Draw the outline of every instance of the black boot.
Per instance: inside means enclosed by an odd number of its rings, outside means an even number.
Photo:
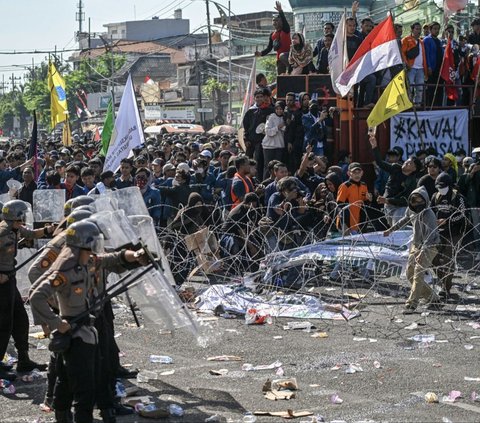
[[[0,363],[0,370],[9,371],[10,371],[14,368],[13,367],[12,365],[1,362]]]
[[[116,423],[116,417],[115,410],[112,408],[108,408],[110,409],[102,409],[100,412],[100,416],[102,417],[102,421],[105,423]]]
[[[73,423],[73,421],[72,414],[70,410],[58,411],[60,410],[55,410],[55,422],[58,423]]]
[[[28,351],[19,351],[18,356],[17,368],[17,372],[30,372],[34,370],[34,369],[38,369],[40,371],[44,371],[47,369],[47,365],[45,364],[36,363],[29,358]]]

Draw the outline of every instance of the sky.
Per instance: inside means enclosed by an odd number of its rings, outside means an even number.
[[[78,30],[78,23],[75,19],[78,0],[49,0],[45,2],[38,0],[9,0],[2,2],[2,35],[0,39],[0,52],[25,51],[54,51],[56,46],[57,50],[77,48],[73,34]],[[175,8],[183,8],[183,18],[190,19],[190,31],[206,24],[206,9],[205,0],[83,0],[85,16],[84,31],[88,31],[88,18],[91,18],[91,32],[105,32],[103,24],[131,20],[151,19],[152,15],[162,18],[172,18]],[[32,67],[32,58],[36,64],[48,58],[48,54],[22,54],[10,55],[0,54],[0,84],[8,84],[6,91],[11,89],[12,72],[15,78],[21,78],[25,71],[25,67]],[[231,0],[232,14],[237,14],[267,10],[274,10],[275,0]],[[219,15],[215,6],[210,4],[211,20]],[[282,1],[285,10],[291,10],[287,0]],[[221,4],[228,7],[228,0],[215,0]],[[71,53],[65,52],[62,57],[66,59]],[[23,79],[17,82],[23,83]]]

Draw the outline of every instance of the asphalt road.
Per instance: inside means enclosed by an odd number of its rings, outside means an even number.
[[[480,402],[471,401],[472,391],[480,392],[480,330],[468,325],[479,319],[478,290],[470,273],[466,278],[456,280],[462,308],[452,303],[441,312],[401,316],[403,298],[387,297],[385,290],[354,290],[365,295],[359,308],[361,315],[350,321],[312,321],[317,327],[311,332],[282,330],[287,319],[275,319],[272,325],[246,326],[243,319],[229,320],[220,318],[212,322],[207,345],[201,348],[189,333],[180,331],[173,335],[161,334],[154,328],[136,328],[127,308],[121,305],[116,308],[116,328],[124,365],[160,372],[175,370],[174,374],[161,376],[146,383],[138,383],[134,380],[126,381],[125,386],[139,385],[141,395],[148,395],[160,408],[172,403],[180,404],[185,410],[185,416],[166,419],[161,421],[198,423],[215,414],[230,422],[241,422],[246,411],[267,411],[306,410],[324,417],[326,421],[367,422],[480,422]],[[43,400],[45,380],[30,383],[18,382],[16,396],[0,396],[0,422],[54,422],[53,415],[40,412],[39,405]],[[299,388],[294,399],[273,401],[264,398],[262,388],[267,379],[276,379],[275,370],[243,371],[242,364],[267,365],[280,360],[286,377],[295,377]],[[453,403],[426,404],[424,394],[434,391],[440,399],[454,390],[462,392],[462,397]],[[32,340],[32,357],[47,362],[47,350],[36,350],[38,343],[46,345],[46,341]],[[167,365],[150,363],[149,354],[172,356],[174,363]],[[226,362],[207,361],[208,356],[238,355],[243,360]],[[418,334],[435,334],[435,342],[424,344],[408,339]],[[339,298],[346,290],[331,285],[328,290],[320,289],[323,294]],[[138,416],[118,417],[119,423],[149,421]],[[258,416],[256,422],[281,422],[283,418]],[[213,376],[209,370],[229,369],[224,376]],[[345,372],[352,363],[364,370],[353,373]],[[331,397],[335,394],[344,401],[340,404],[332,404]],[[326,332],[329,337],[311,337],[316,331]],[[294,420],[301,422],[312,421],[308,416]],[[413,322],[417,328],[407,329]],[[467,283],[472,289],[466,292]],[[39,328],[31,327],[33,333]]]

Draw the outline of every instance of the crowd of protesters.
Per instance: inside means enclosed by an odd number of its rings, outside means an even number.
[[[454,25],[448,24],[443,27],[439,22],[420,23],[416,22],[405,28],[401,22],[395,22],[394,27],[412,93],[412,99],[417,106],[438,106],[447,105],[470,106],[472,99],[472,95],[478,70],[475,66],[479,55],[480,35],[480,18],[476,18],[471,21],[471,30],[469,34],[456,33]],[[276,2],[276,9],[280,14],[273,19],[274,32],[270,35],[268,47],[255,55],[260,57],[269,54],[273,49],[277,55],[277,71],[279,75],[284,74],[296,75],[307,74],[330,74],[328,56],[335,34],[335,23],[327,22],[323,25],[324,36],[317,41],[314,48],[305,40],[304,34],[299,32],[291,34],[291,30],[281,6],[280,2]],[[355,102],[357,106],[371,108],[377,99],[379,89],[384,88],[403,67],[401,64],[367,76],[355,90]],[[352,59],[362,42],[374,28],[376,24],[371,17],[357,19],[360,3],[354,0],[351,14],[346,20],[346,44],[348,60]],[[446,45],[451,40],[454,59],[456,94],[456,99],[444,98],[444,82],[440,75]]]

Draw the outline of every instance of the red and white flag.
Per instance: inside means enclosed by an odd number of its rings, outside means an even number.
[[[458,90],[454,87],[455,81],[455,71],[454,56],[452,46],[452,40],[448,40],[445,50],[443,63],[441,71],[441,76],[445,83],[447,98],[454,101],[458,99]]]
[[[395,65],[403,63],[398,43],[394,29],[392,16],[390,14],[386,19],[374,28],[368,35],[361,44],[346,68],[336,80],[336,85],[342,96],[346,96],[352,87],[363,80],[366,76]]]

